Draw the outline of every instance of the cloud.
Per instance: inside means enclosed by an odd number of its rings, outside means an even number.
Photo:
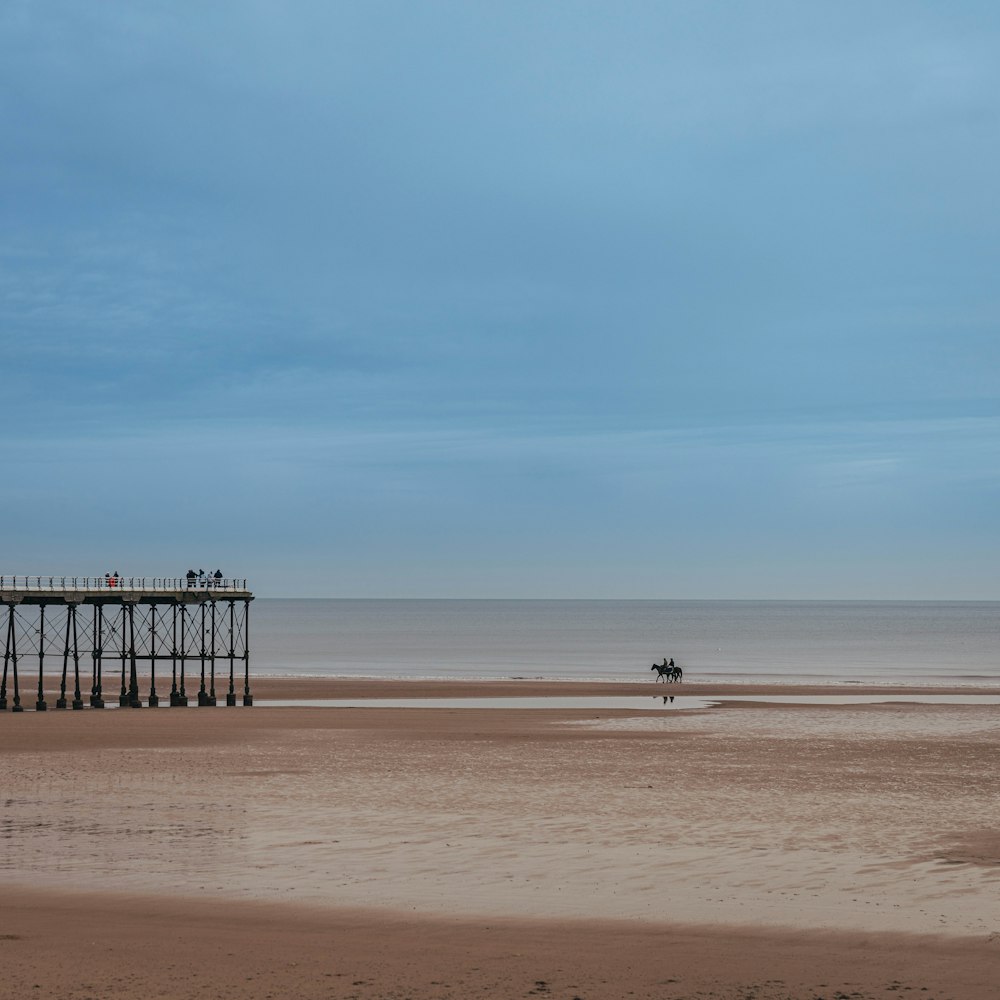
[[[666,560],[681,580],[739,579],[744,592],[765,593],[839,550],[872,573],[882,540],[931,546],[963,571],[995,542],[997,396],[995,164],[1000,97],[994,54],[1000,23],[991,6],[765,4],[746,8],[636,2],[615,10],[597,5],[340,4],[94,5],[9,3],[0,10],[0,180],[6,193],[0,251],[0,378],[7,428],[0,498],[17,525],[23,551],[83,551],[73,520],[135,552],[169,553],[169,537],[229,546],[233,558],[317,566],[345,554],[344,591],[355,577],[396,590],[400,579],[512,584],[515,562],[548,589],[657,581]]]

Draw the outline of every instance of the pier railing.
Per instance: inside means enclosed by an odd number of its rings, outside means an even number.
[[[100,592],[174,592],[182,590],[203,590],[229,592],[247,592],[247,579],[216,578],[211,576],[189,578],[105,577],[0,575],[0,590],[8,592],[81,592],[85,593]]]

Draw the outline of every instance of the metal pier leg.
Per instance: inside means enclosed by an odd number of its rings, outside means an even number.
[[[201,670],[200,679],[200,687],[198,695],[198,706],[206,706],[209,704],[208,695],[206,688],[206,676],[205,667],[207,655],[205,643],[206,615],[206,606],[204,600],[201,604],[200,649]]]
[[[180,677],[178,701],[177,703],[178,707],[187,707],[188,703],[188,699],[185,689],[185,682],[187,638],[186,611],[186,606],[182,603],[180,607],[181,629],[180,666]]]
[[[74,691],[74,698],[72,702],[72,710],[83,710],[84,704],[82,699],[80,685],[79,654],[77,624],[77,604],[72,604],[69,609],[72,617],[73,651],[75,688]]]
[[[56,702],[56,709],[67,709],[66,688],[70,640],[71,618],[71,605],[67,605],[66,632],[64,646],[64,655],[60,687],[60,695]]]
[[[92,661],[92,680],[90,698],[90,702],[92,706],[97,693],[97,663],[99,643],[98,630],[98,615],[99,605],[95,604],[93,610],[93,630],[91,655]]]
[[[253,704],[253,697],[250,691],[249,680],[249,612],[250,602],[245,600],[244,625],[244,669],[245,673],[244,686],[243,705],[250,708]]]
[[[13,605],[11,605],[7,631],[2,679],[0,682],[0,710],[7,710],[7,680],[11,649],[11,630],[13,623]]]
[[[103,650],[103,606],[95,603],[94,616],[93,662],[94,674],[92,692],[90,699],[91,706],[96,709],[103,709],[105,705],[102,694]]]
[[[150,632],[150,651],[151,673],[151,681],[150,692],[148,702],[149,707],[158,707],[159,699],[156,693],[155,673],[156,653],[156,606],[154,603],[151,607]]]
[[[138,688],[134,620],[134,604],[130,603],[127,606],[128,615],[130,672],[128,702],[129,706],[133,708],[141,708],[142,704]]]
[[[214,707],[217,703],[215,688],[216,637],[216,602],[214,597],[211,602],[211,616],[210,614],[211,628],[210,663],[210,687],[209,692],[208,705]]]
[[[172,683],[169,703],[171,707],[176,707],[178,703],[177,670],[177,606],[176,602],[172,604],[172,639],[171,656],[172,664]]]
[[[16,643],[15,606],[11,604],[10,611],[9,628],[14,691],[12,712],[17,713],[23,712],[24,709],[20,702],[18,667],[18,659]]]
[[[128,655],[127,646],[126,607],[123,603],[121,611],[122,632],[121,643],[121,670],[119,703],[119,707],[127,707],[129,703],[129,698],[126,683],[126,664]]]
[[[226,703],[227,707],[232,707],[236,705],[236,697],[234,685],[234,661],[235,657],[234,642],[234,636],[235,632],[234,627],[235,601],[229,600],[229,649],[228,653],[229,661],[229,686],[226,698]]]
[[[44,620],[45,614],[45,603],[39,606],[40,617],[39,622],[39,671],[38,690],[36,704],[36,711],[46,711],[48,706],[45,701],[44,694],[44,687],[43,670],[44,658],[45,628]]]

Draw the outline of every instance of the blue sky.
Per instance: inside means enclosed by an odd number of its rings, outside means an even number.
[[[3,572],[164,574],[208,566],[251,578],[259,594],[301,596],[997,598],[1000,423],[1000,11],[991,3],[400,3],[5,3],[0,8],[0,568]]]

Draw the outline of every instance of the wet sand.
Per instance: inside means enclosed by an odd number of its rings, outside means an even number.
[[[997,803],[1000,712],[995,706],[939,705],[790,706],[749,702],[703,711],[378,709],[194,709],[0,715],[0,886],[0,996],[105,997],[417,997],[482,995],[796,997],[878,996],[995,997],[1000,955],[1000,807]],[[393,682],[268,678],[253,683],[257,698],[432,697],[463,694],[663,694],[665,685],[578,685],[567,682]],[[730,688],[683,684],[677,694],[727,693]],[[855,684],[818,693],[863,693]]]

